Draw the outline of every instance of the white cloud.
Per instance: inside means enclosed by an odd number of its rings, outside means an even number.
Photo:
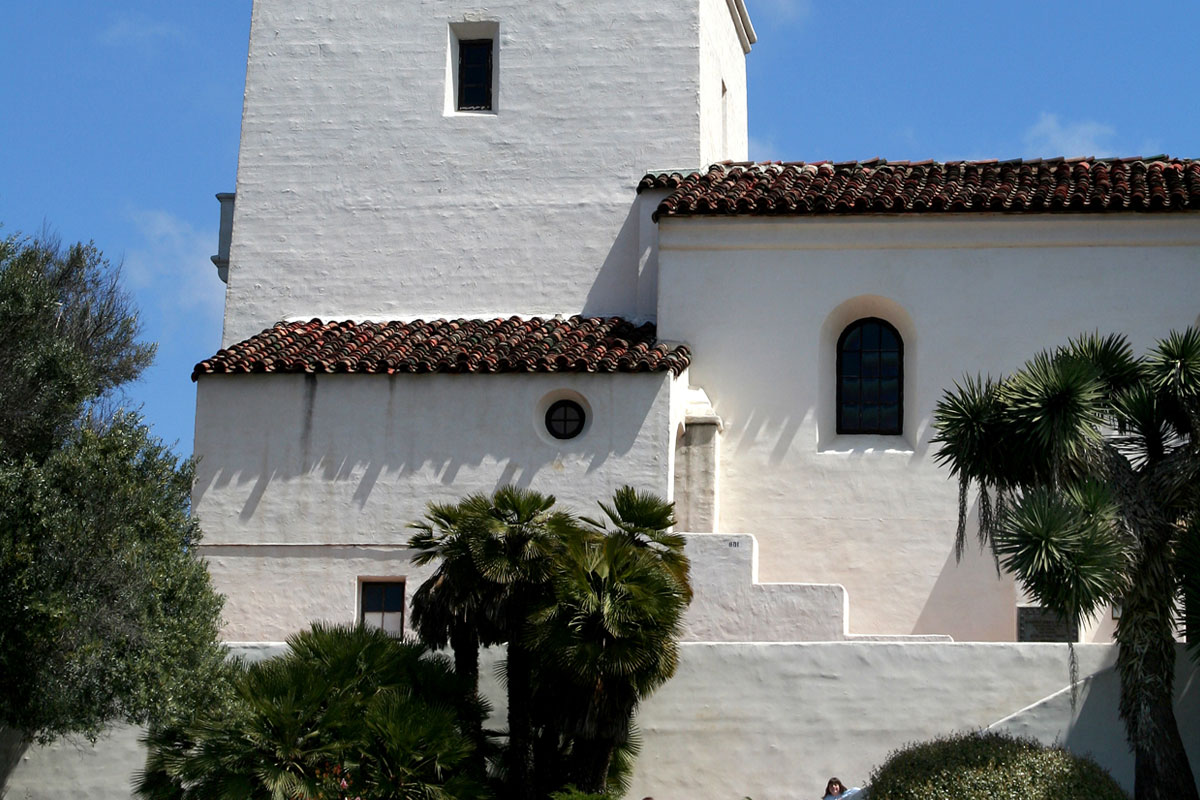
[[[753,136],[750,136],[748,142],[748,156],[751,161],[769,161],[780,160],[778,149],[773,139],[768,137],[766,139]]]
[[[793,23],[801,22],[808,18],[813,10],[811,0],[752,0],[750,8],[751,18],[755,24],[776,22]]]
[[[182,32],[179,27],[171,23],[156,21],[142,15],[127,15],[114,20],[98,34],[99,43],[112,47],[130,47],[147,48],[162,41],[182,38]]]
[[[209,256],[217,251],[217,230],[198,230],[189,223],[165,211],[143,211],[132,212],[130,216],[141,237],[140,243],[126,252],[122,267],[126,285],[138,295],[139,304],[144,308],[154,304],[165,324],[173,327],[179,323],[208,325],[207,330],[218,330],[223,311],[225,285],[219,280]]]
[[[1024,142],[1027,155],[1034,157],[1054,157],[1101,156],[1122,155],[1113,152],[1112,140],[1116,132],[1112,126],[1091,120],[1063,123],[1056,114],[1043,112],[1036,123],[1025,132]]]

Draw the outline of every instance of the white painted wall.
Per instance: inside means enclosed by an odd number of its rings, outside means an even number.
[[[1132,789],[1132,762],[1117,715],[1116,683],[1109,668],[1116,658],[1113,645],[1077,645],[1081,676],[1100,675],[1082,686],[1074,713],[1060,692],[1068,683],[1067,645],[1037,644],[846,643],[797,644],[683,644],[679,672],[645,704],[639,722],[645,740],[628,797],[752,798],[760,800],[818,796],[832,774],[852,785],[863,785],[874,767],[900,746],[952,732],[979,729],[1005,719],[1004,727],[1049,743],[1059,740],[1075,752],[1092,751],[1127,789]],[[1200,677],[1181,649],[1176,684],[1176,712],[1193,765],[1200,760]]]
[[[256,0],[253,10],[223,342],[244,339],[284,317],[385,318],[572,313],[637,315],[638,223],[634,186],[648,168],[697,168],[714,155],[722,121],[710,109],[714,68],[727,76],[731,153],[746,139],[744,71],[730,9],[709,8],[715,0],[599,0],[574,4],[496,0],[483,5],[463,0],[417,0],[401,3],[347,0],[335,6],[315,0]],[[495,21],[499,28],[497,113],[447,113],[445,97],[450,24]]]
[[[421,517],[428,502],[456,500],[471,492],[490,492],[509,483],[554,494],[566,508],[595,514],[595,503],[627,483],[670,497],[673,451],[672,384],[687,381],[660,373],[603,375],[551,374],[528,375],[318,376],[279,375],[203,376],[198,382],[196,453],[199,460],[193,497],[216,585],[228,594],[225,638],[250,641],[277,639],[315,619],[352,619],[355,575],[402,574],[409,523]],[[555,441],[544,430],[544,407],[565,392],[582,398],[591,409],[589,428],[577,440]]]
[[[691,581],[694,595],[684,620],[683,642],[768,642],[839,641],[846,638],[846,592],[842,586],[834,584],[763,584],[758,581],[757,543],[751,534],[687,534],[686,552],[691,564]]]
[[[706,165],[723,160],[743,161],[748,157],[747,91],[745,53],[736,28],[732,23],[730,3],[725,0],[700,0],[700,99],[701,163]]]
[[[628,797],[684,797],[717,800],[749,796],[757,800],[818,796],[828,776],[837,775],[853,785],[862,784],[889,752],[907,743],[952,732],[993,726],[1093,754],[1128,789],[1132,784],[1132,762],[1118,718],[1113,646],[1083,645],[1077,648],[1083,680],[1075,710],[1070,707],[1066,645],[878,643],[846,642],[798,644],[683,644],[679,672],[643,706],[639,720],[644,742]],[[66,796],[103,800],[130,797],[130,780],[145,761],[132,729],[120,728],[96,746],[64,744],[27,751],[8,782],[12,800],[54,800]],[[1181,650],[1176,682],[1176,714],[1193,764],[1200,763],[1200,675]],[[491,650],[481,670],[484,692],[493,705],[493,725],[504,728],[504,695],[490,668],[498,654]],[[233,651],[253,659],[281,652],[278,646],[238,645]]]
[[[761,546],[762,580],[842,584],[850,594],[850,631],[859,634],[950,634],[957,640],[1011,640],[1015,635],[1015,591],[1011,581],[997,579],[990,557],[970,548],[964,565],[954,564],[956,487],[933,460],[931,413],[943,390],[965,373],[1010,371],[1036,352],[1086,330],[1124,331],[1141,350],[1168,330],[1196,323],[1200,288],[1200,215],[904,217],[797,219],[663,219],[659,226],[659,337],[688,342],[694,353],[689,382],[705,390],[726,426],[721,451],[721,531],[754,532]],[[895,323],[906,341],[904,437],[838,437],[834,432],[836,339],[847,323],[873,314]],[[1111,619],[1088,637],[1108,635]]]
[[[360,579],[405,579],[405,628],[408,632],[411,596],[437,566],[415,567],[411,562],[412,551],[403,545],[346,547],[296,544],[271,546],[201,545],[216,590],[227,597],[221,634],[225,641],[281,641],[317,621],[353,625],[360,619]],[[407,539],[409,531],[399,530],[396,538]]]

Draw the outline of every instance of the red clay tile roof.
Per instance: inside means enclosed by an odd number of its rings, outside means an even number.
[[[671,346],[657,341],[655,324],[636,325],[619,317],[589,318],[575,316],[568,319],[469,319],[373,323],[308,321],[280,323],[197,364],[192,373],[193,380],[204,374],[287,373],[347,373],[370,374],[425,373],[671,372],[677,376],[690,364],[690,350],[684,345]]]
[[[791,216],[885,213],[990,212],[1050,213],[1200,210],[1200,160],[1183,160],[1160,156],[1152,158],[1108,159],[1062,159],[962,162],[888,162],[884,160],[838,163],[720,163],[701,173],[651,173],[642,179],[637,190],[666,189],[672,192],[658,207],[654,216],[774,215]]]

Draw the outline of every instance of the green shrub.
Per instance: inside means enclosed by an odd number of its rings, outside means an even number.
[[[611,800],[609,795],[602,793],[593,793],[583,792],[573,785],[569,785],[563,789],[550,794],[551,800]]]
[[[1035,741],[994,732],[975,732],[955,735],[910,745],[891,754],[885,763],[873,772],[870,780],[871,800],[926,800],[931,797],[958,800],[1126,800],[1128,796],[1110,775],[1091,759],[1078,756],[1058,747],[1047,747]]]

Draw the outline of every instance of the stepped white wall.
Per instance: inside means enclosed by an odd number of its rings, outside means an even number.
[[[895,747],[951,732],[997,726],[1051,743],[1057,740],[1076,752],[1091,752],[1125,787],[1132,789],[1132,763],[1117,716],[1117,697],[1111,669],[1116,649],[1109,645],[1078,645],[1082,685],[1075,711],[1061,692],[1069,680],[1066,645],[967,644],[842,642],[801,644],[683,644],[679,672],[646,703],[639,718],[644,744],[627,797],[778,800],[818,795],[831,774],[859,786]],[[133,730],[120,729],[95,747],[66,745],[28,750],[9,781],[8,791],[13,800],[57,800],[65,794],[90,800],[130,798],[129,781],[144,762]],[[1200,762],[1200,675],[1181,649],[1176,684],[1176,712],[1193,765]],[[488,663],[481,670],[497,727],[503,728],[504,696]],[[280,651],[277,647],[236,648],[254,658]]]

